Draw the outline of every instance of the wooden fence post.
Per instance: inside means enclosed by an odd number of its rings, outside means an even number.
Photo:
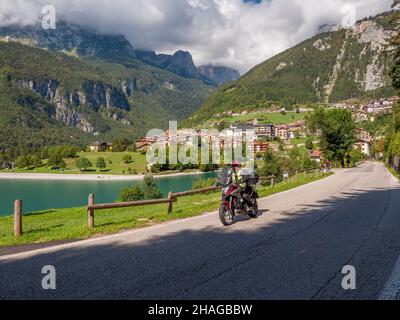
[[[274,176],[273,178],[272,176],[271,183],[272,188],[276,187],[275,186]]]
[[[16,200],[14,206],[14,236],[16,237],[20,237],[22,234],[22,200]]]
[[[94,228],[94,210],[92,209],[88,209],[88,228],[91,230],[95,229]],[[88,200],[88,206],[90,206],[94,205],[94,199],[95,195],[94,194],[90,194]]]
[[[296,170],[295,177],[297,183],[299,179],[298,178],[298,170]]]
[[[173,210],[173,203],[172,201],[174,197],[173,198],[173,193],[171,192],[169,192],[168,197],[169,202],[168,205],[168,214],[171,214]]]

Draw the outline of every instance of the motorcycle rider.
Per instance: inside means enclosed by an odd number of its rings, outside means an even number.
[[[238,184],[239,186],[240,180],[240,173],[241,165],[239,162],[235,161],[231,164],[231,169],[229,172],[229,184]]]
[[[229,178],[229,184],[234,184],[238,186],[240,190],[240,195],[241,199],[244,199],[248,204],[249,205],[253,205],[250,195],[246,193],[247,187],[248,187],[246,183],[241,180],[241,172],[242,166],[239,162],[235,161],[231,164],[231,169],[229,173],[230,177]]]

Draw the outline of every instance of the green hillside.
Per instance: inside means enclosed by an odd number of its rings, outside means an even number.
[[[214,115],[229,111],[251,110],[261,108],[267,108],[276,103],[285,107],[291,107],[296,104],[328,103],[356,97],[364,97],[385,96],[394,94],[389,75],[392,59],[393,49],[390,45],[390,40],[397,31],[399,21],[395,20],[393,12],[389,12],[373,18],[358,22],[355,28],[319,34],[276,56],[255,67],[238,80],[218,89],[195,114],[181,125],[186,126],[198,125],[209,119]]]
[[[0,148],[6,148],[15,144],[28,146],[60,143],[81,144],[100,139],[110,140],[114,137],[128,137],[133,139],[143,135],[150,129],[159,127],[166,128],[169,120],[180,120],[190,115],[204,102],[213,89],[194,79],[185,79],[167,71],[149,66],[132,57],[117,56],[113,59],[90,58],[78,58],[55,52],[48,51],[10,42],[0,42],[0,132]]]

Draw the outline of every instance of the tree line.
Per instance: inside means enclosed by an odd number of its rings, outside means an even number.
[[[52,169],[64,169],[67,165],[64,159],[71,158],[78,158],[78,154],[80,152],[87,151],[89,149],[71,145],[61,145],[57,146],[52,146],[34,147],[28,148],[23,146],[21,147],[13,147],[5,149],[0,149],[0,169],[16,167],[19,168],[31,168],[43,166],[45,162],[45,165]],[[136,152],[136,143],[126,138],[113,139],[113,152]],[[94,165],[87,159],[79,158],[76,162],[76,165],[79,169],[86,170]],[[99,157],[96,162],[96,167],[103,170],[108,166],[103,157]],[[124,158],[124,162],[129,164],[132,160],[132,158]]]
[[[392,122],[389,133],[386,137],[384,141],[383,149],[386,162],[392,167],[396,169],[399,174],[400,172],[400,101],[394,108],[393,113],[393,117]],[[392,44],[396,49],[394,56],[393,63],[393,67],[391,71],[391,75],[393,87],[398,91],[400,96],[400,35],[396,35],[392,40]],[[393,8],[400,4],[400,0],[395,0],[393,3]],[[398,21],[400,21],[400,12],[397,12],[394,18]]]

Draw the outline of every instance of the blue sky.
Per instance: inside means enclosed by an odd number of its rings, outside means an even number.
[[[246,2],[260,3],[263,1],[261,0],[243,0],[243,2],[248,3]]]

